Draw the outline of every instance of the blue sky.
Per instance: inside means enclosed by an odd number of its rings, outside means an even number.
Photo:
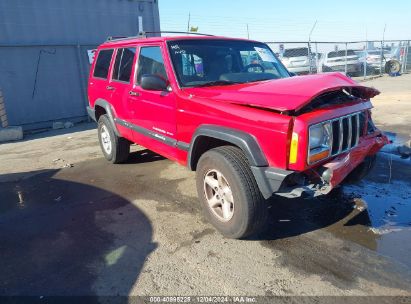
[[[411,39],[411,1],[407,0],[385,1],[372,1],[368,0],[358,1],[347,0],[333,1],[323,1],[315,0],[301,1],[239,0],[159,0],[161,26],[162,30],[172,30],[183,31],[187,30],[188,14],[191,13],[191,26],[199,26],[199,32],[236,37],[247,37],[247,23],[249,27],[250,38],[263,41],[306,41],[313,24],[317,19],[317,24],[312,35],[312,41],[337,41],[378,40],[382,39],[384,26],[386,23],[385,39]]]

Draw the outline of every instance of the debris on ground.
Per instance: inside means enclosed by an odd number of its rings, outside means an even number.
[[[56,164],[60,162],[63,163],[61,167],[62,168],[70,168],[74,167],[74,164],[69,163],[64,160],[65,159],[58,158],[56,160],[55,158],[52,162]]]
[[[66,129],[74,127],[74,123],[69,121],[65,122],[60,121],[56,121],[55,123],[54,121],[52,127],[54,130],[59,129]]]
[[[64,124],[64,128],[66,128],[66,129],[74,127],[74,123],[70,122],[65,122]]]
[[[57,122],[53,122],[52,128],[55,130],[58,129],[64,129],[64,123],[59,121]]]

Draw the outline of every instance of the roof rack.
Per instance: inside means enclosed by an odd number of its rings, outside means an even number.
[[[137,36],[128,36],[130,37],[124,36],[109,36],[106,41],[118,41],[132,39],[142,39],[147,38],[147,34],[164,34],[162,33],[171,34],[185,34],[189,35],[208,36],[214,36],[214,35],[199,33],[193,32],[173,31],[150,31],[146,32],[139,32]]]

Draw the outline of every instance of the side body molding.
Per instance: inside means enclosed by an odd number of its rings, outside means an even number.
[[[193,155],[196,155],[196,151],[197,145],[202,136],[209,137],[221,140],[226,141],[235,145],[242,149],[246,156],[251,166],[260,167],[265,167],[269,165],[256,139],[251,135],[243,132],[228,128],[212,125],[201,125],[196,131],[193,136],[190,146],[188,160],[188,165],[191,170],[195,169],[194,159]]]

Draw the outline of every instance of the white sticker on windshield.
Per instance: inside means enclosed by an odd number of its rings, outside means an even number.
[[[259,55],[263,61],[270,62],[276,62],[276,60],[273,54],[267,49],[266,48],[254,47],[254,48]]]

